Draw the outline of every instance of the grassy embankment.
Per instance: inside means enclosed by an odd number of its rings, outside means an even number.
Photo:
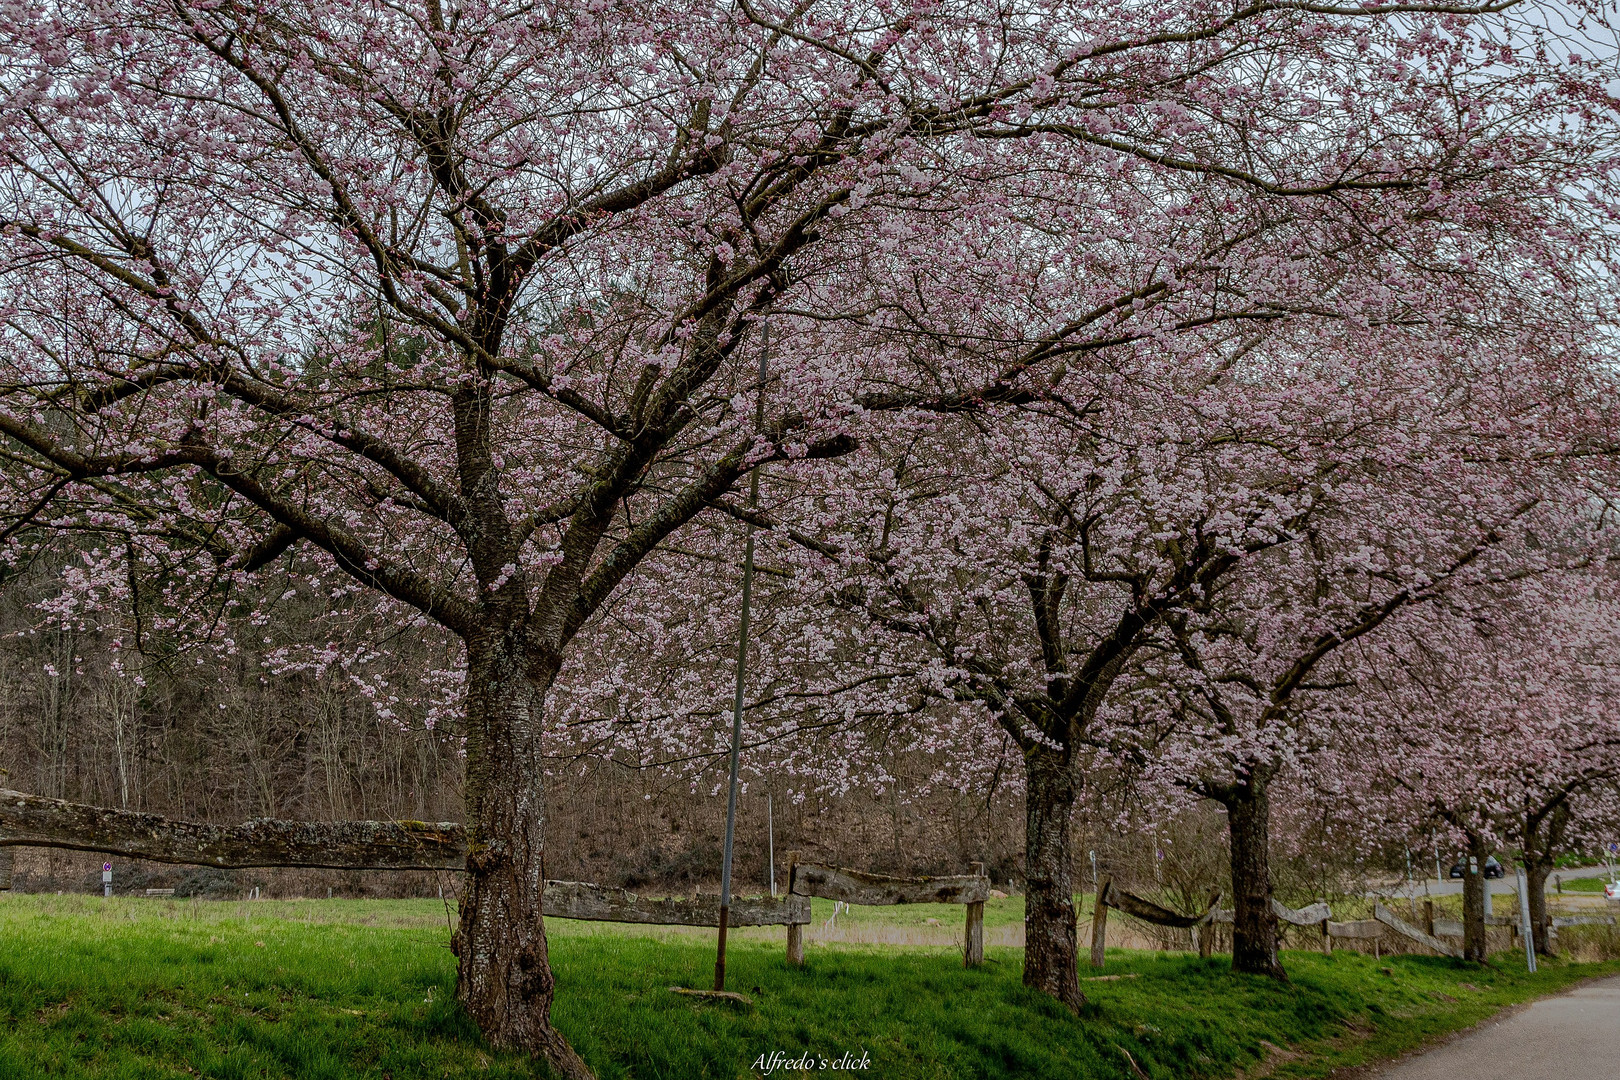
[[[1019,951],[990,948],[986,967],[965,971],[955,948],[812,946],[802,971],[784,966],[779,930],[740,932],[730,959],[731,986],[754,997],[754,1009],[697,1003],[667,991],[670,985],[705,986],[712,975],[712,933],[555,922],[551,930],[558,983],[557,1023],[603,1078],[731,1078],[757,1075],[753,1063],[773,1051],[834,1059],[847,1051],[870,1062],[863,1075],[886,1078],[1057,1077],[1138,1080],[1126,1054],[1153,1080],[1228,1076],[1264,1062],[1276,1077],[1321,1076],[1331,1068],[1392,1054],[1589,975],[1620,972],[1620,965],[1549,966],[1529,977],[1508,954],[1485,970],[1428,958],[1286,953],[1292,985],[1231,976],[1224,963],[1177,954],[1110,953],[1106,980],[1083,983],[1092,1003],[1079,1020],[1019,984]],[[445,910],[434,901],[209,902],[16,896],[0,899],[0,1077],[178,1078],[326,1080],[541,1076],[545,1071],[517,1057],[489,1052],[452,1003],[454,962],[446,947]],[[960,908],[906,909],[903,919],[959,924]],[[1015,917],[1017,898],[991,903],[987,924]]]

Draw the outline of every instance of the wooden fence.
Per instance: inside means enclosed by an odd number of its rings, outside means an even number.
[[[0,789],[0,891],[11,888],[13,844],[95,851],[165,862],[231,868],[294,866],[352,869],[461,869],[465,864],[466,834],[460,824],[393,821],[309,822],[258,819],[235,826],[220,826],[71,803]],[[983,907],[991,892],[980,863],[973,874],[930,878],[898,878],[797,861],[790,856],[788,893],[780,898],[736,898],[728,918],[731,926],[787,926],[789,962],[803,963],[802,927],[809,922],[811,896],[852,904],[957,903],[965,905],[964,963],[971,966],[983,961]],[[718,926],[718,897],[645,900],[626,890],[579,882],[547,881],[542,909],[547,917],[680,926]],[[1391,931],[1444,956],[1462,955],[1444,937],[1462,935],[1461,923],[1433,918],[1432,904],[1427,905],[1421,930],[1378,903],[1372,919],[1335,923],[1325,902],[1295,910],[1273,901],[1276,918],[1291,925],[1320,927],[1323,949],[1331,952],[1333,939],[1379,942]],[[1115,886],[1102,878],[1093,920],[1092,964],[1102,966],[1108,908],[1156,925],[1192,930],[1201,955],[1210,955],[1212,925],[1231,921],[1233,913],[1215,907],[1220,894],[1211,893],[1205,912],[1184,916]],[[1549,930],[1586,924],[1616,925],[1614,915],[1553,917]],[[1487,922],[1523,933],[1516,919],[1496,917]]]
[[[1234,912],[1217,907],[1219,892],[1211,892],[1206,911],[1197,915],[1185,915],[1169,910],[1113,885],[1110,878],[1104,876],[1099,883],[1092,930],[1091,962],[1094,967],[1104,966],[1107,914],[1109,908],[1156,925],[1191,930],[1200,955],[1206,958],[1212,953],[1212,941],[1208,928],[1215,924],[1233,922]],[[1324,952],[1331,952],[1333,939],[1371,940],[1377,956],[1380,941],[1390,930],[1442,955],[1461,958],[1461,950],[1400,918],[1382,904],[1375,904],[1373,919],[1344,922],[1332,921],[1330,906],[1320,901],[1301,909],[1292,909],[1272,899],[1272,911],[1279,921],[1298,926],[1319,926]],[[1429,924],[1436,927],[1431,913]]]
[[[547,880],[544,887],[543,910],[545,917],[626,923],[704,927],[718,927],[719,895],[663,899],[642,898],[627,890],[592,883]],[[790,929],[810,922],[810,905],[806,899],[790,895],[782,897],[733,897],[727,920],[730,926],[788,925]]]
[[[1200,938],[1200,954],[1208,956],[1208,935],[1199,936],[1199,928],[1207,925],[1218,910],[1216,906],[1220,896],[1219,890],[1211,890],[1206,911],[1199,915],[1186,916],[1165,908],[1114,885],[1110,876],[1105,876],[1099,881],[1092,925],[1091,962],[1093,967],[1104,967],[1107,915],[1109,909],[1113,908],[1133,917],[1157,925],[1191,930],[1196,938]]]
[[[789,896],[804,898],[815,897],[865,906],[878,906],[919,903],[957,903],[965,905],[964,964],[972,967],[983,962],[983,907],[990,893],[990,884],[981,864],[974,863],[974,873],[967,875],[914,878],[902,878],[871,874],[844,868],[797,862],[797,853],[789,853]],[[795,965],[803,962],[802,928],[799,924],[788,926],[788,960]]]

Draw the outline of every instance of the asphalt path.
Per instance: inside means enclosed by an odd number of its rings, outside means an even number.
[[[1441,880],[1429,879],[1410,883],[1402,882],[1387,891],[1379,891],[1377,895],[1385,896],[1422,898],[1428,896],[1459,895],[1462,891],[1462,879]],[[1602,866],[1558,870],[1550,875],[1547,882],[1548,896],[1556,895],[1555,878],[1561,877],[1566,881],[1578,878],[1607,877],[1609,870]],[[1502,879],[1486,880],[1492,895],[1512,894],[1516,892],[1515,875],[1511,869]],[[1601,893],[1573,894],[1601,898]]]
[[[1518,1080],[1566,1080],[1573,1075],[1611,1076],[1620,1057],[1620,977],[1588,983],[1566,994],[1541,1000],[1433,1050],[1372,1074],[1379,1080],[1479,1080],[1483,1077],[1508,1077]]]

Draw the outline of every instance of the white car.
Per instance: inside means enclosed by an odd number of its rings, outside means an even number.
[[[1620,900],[1620,882],[1610,882],[1605,884],[1604,891],[1606,898],[1613,900]]]

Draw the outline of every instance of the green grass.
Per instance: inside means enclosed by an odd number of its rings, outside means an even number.
[[[1532,977],[1507,953],[1486,970],[1432,958],[1285,953],[1291,984],[1231,975],[1225,961],[1170,954],[1111,952],[1105,974],[1132,976],[1082,984],[1091,1002],[1080,1019],[1020,985],[1020,951],[992,948],[987,966],[965,971],[955,948],[810,946],[803,970],[785,967],[779,929],[739,932],[730,955],[730,985],[756,999],[752,1010],[696,1002],[668,992],[669,985],[706,986],[713,970],[712,933],[553,922],[551,938],[558,984],[555,1021],[602,1077],[647,1080],[747,1077],[760,1054],[867,1055],[870,1075],[887,1079],[1029,1077],[1135,1080],[1126,1053],[1154,1080],[1229,1076],[1274,1055],[1277,1077],[1308,1077],[1394,1053],[1482,1019],[1505,1005],[1555,991],[1586,975],[1620,973],[1620,964],[1546,966]],[[446,947],[445,910],[436,901],[199,902],[16,896],[0,899],[0,1078],[26,1080],[38,1077],[377,1080],[540,1077],[545,1070],[517,1056],[490,1052],[452,1002],[454,960]]]
[[[1607,879],[1592,877],[1578,878],[1564,880],[1560,890],[1565,893],[1591,893],[1602,894]],[[1549,894],[1556,895],[1556,891]]]

